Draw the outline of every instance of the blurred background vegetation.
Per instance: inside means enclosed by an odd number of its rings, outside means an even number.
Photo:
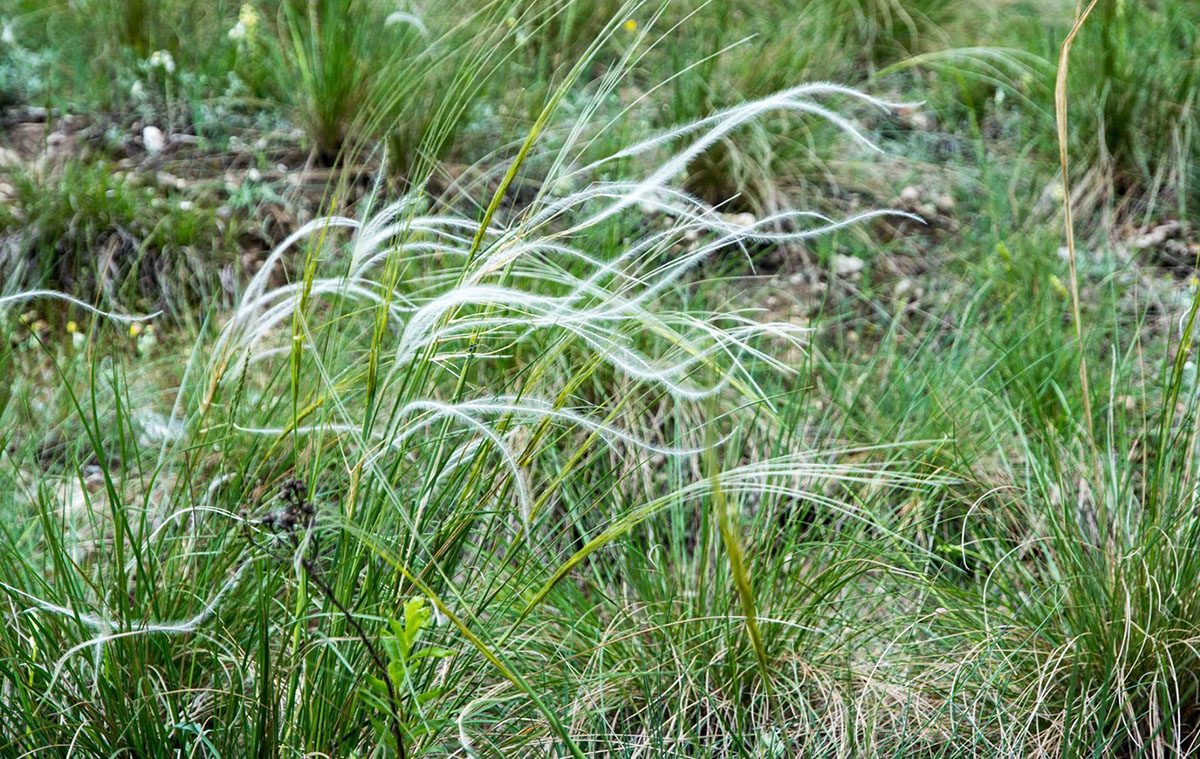
[[[62,192],[33,159],[50,147],[83,185],[83,192],[134,193],[136,181],[92,188],[80,163],[113,166],[122,177],[186,165],[178,191],[159,187],[156,196],[186,194],[191,204],[167,203],[174,214],[209,216],[220,209],[226,233],[240,222],[257,222],[282,180],[307,167],[379,165],[385,149],[391,181],[485,170],[505,157],[503,145],[527,128],[566,62],[580,59],[613,17],[626,18],[620,32],[605,39],[584,78],[597,78],[645,33],[660,41],[640,52],[635,66],[612,97],[611,112],[653,99],[605,139],[676,124],[802,80],[830,80],[925,102],[910,118],[876,127],[909,162],[954,157],[976,177],[1002,169],[1023,187],[1004,216],[1014,219],[1037,207],[1038,191],[1053,187],[1056,165],[1052,123],[1052,72],[1058,45],[1073,20],[1073,1],[830,0],[762,3],[682,0],[664,7],[599,0],[528,3],[393,2],[350,0],[192,4],[162,0],[11,1],[3,17],[4,38],[0,46],[0,95],[12,160],[5,161],[8,230],[24,229],[22,247],[43,252],[25,280],[79,270],[73,258],[119,225],[84,201],[43,206],[34,198]],[[1196,162],[1197,8],[1188,2],[1116,2],[1103,2],[1081,36],[1071,86],[1071,152],[1083,221],[1090,232],[1120,236],[1122,228],[1190,214]],[[766,133],[717,145],[690,168],[689,187],[701,197],[754,213],[809,199],[811,183],[829,180],[865,201],[888,202],[907,184],[907,177],[866,177],[821,151],[828,141],[783,117],[754,128]],[[233,249],[207,218],[172,224],[182,235],[135,233],[142,255],[175,249],[200,250],[202,259],[229,256]],[[230,170],[252,168],[268,179],[231,186]]]
[[[624,116],[599,136],[597,149],[804,81],[831,80],[924,105],[868,126],[902,162],[867,168],[802,120],[775,116],[710,149],[688,168],[687,189],[729,211],[764,214],[792,204],[894,205],[905,187],[928,211],[937,199],[964,203],[955,214],[970,216],[987,204],[989,227],[1053,229],[1058,183],[1052,97],[1057,46],[1072,22],[1076,4],[1062,0],[831,0],[764,3],[682,0],[663,6],[602,0],[514,3],[335,0],[196,4],[161,0],[9,1],[0,44],[0,102],[3,106],[5,254],[0,262],[7,283],[74,283],[97,272],[88,254],[109,245],[119,248],[108,264],[120,287],[173,309],[172,297],[212,294],[213,272],[249,259],[315,210],[333,166],[354,171],[360,183],[382,171],[397,188],[416,179],[438,193],[480,182],[504,162],[569,64],[587,53],[613,18],[622,26],[601,40],[582,79],[595,82],[633,46],[637,60],[604,105],[603,120]],[[1104,1],[1083,31],[1070,81],[1072,184],[1081,225],[1093,240],[1128,238],[1159,221],[1185,220],[1194,209],[1199,32],[1194,3]],[[183,259],[203,283],[183,272],[169,295],[151,280]],[[119,196],[110,209],[88,199]],[[582,104],[590,84],[572,95]]]

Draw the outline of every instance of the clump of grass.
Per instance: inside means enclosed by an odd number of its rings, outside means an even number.
[[[427,208],[418,192],[382,206],[373,198],[360,218],[332,217],[307,224],[270,255],[220,329],[199,338],[176,383],[157,438],[144,436],[154,407],[115,361],[92,365],[80,394],[67,382],[60,391],[97,463],[70,509],[50,488],[15,487],[8,507],[29,516],[28,527],[4,532],[0,559],[11,604],[0,639],[6,697],[0,710],[9,749],[71,740],[82,753],[118,748],[151,756],[200,747],[223,754],[277,752],[436,754],[491,745],[505,752],[529,752],[545,741],[574,756],[614,750],[620,738],[595,733],[574,716],[584,703],[598,704],[602,720],[634,714],[649,738],[725,753],[759,742],[769,726],[768,699],[781,698],[806,719],[770,741],[782,748],[834,744],[839,731],[822,702],[835,699],[832,675],[814,675],[836,659],[838,631],[827,619],[865,558],[818,563],[764,585],[769,565],[746,550],[747,506],[754,502],[752,545],[767,549],[773,527],[800,503],[830,514],[846,535],[876,528],[863,510],[820,488],[888,481],[901,488],[921,482],[870,464],[817,458],[760,388],[761,376],[792,373],[805,331],[792,323],[760,323],[750,311],[685,308],[688,276],[716,251],[753,242],[798,242],[879,215],[876,211],[836,220],[791,210],[749,225],[732,224],[672,183],[694,157],[744,124],[776,109],[825,119],[864,145],[865,136],[820,100],[837,96],[885,108],[887,104],[845,88],[821,84],[797,87],[664,132],[581,167],[571,164],[579,129],[552,162],[551,180],[573,177],[578,190],[539,196],[519,213],[501,214],[505,193],[560,98],[554,97],[478,220]],[[582,658],[644,635],[636,606],[656,603],[653,583],[631,608],[591,594],[635,579],[657,548],[638,536],[641,525],[669,526],[677,566],[669,583],[697,622],[655,634],[689,660],[695,635],[720,663],[714,687],[646,683],[637,669],[600,666],[585,693],[570,687]],[[660,722],[642,707],[660,693],[689,701],[699,697],[717,718]],[[289,248],[306,245],[297,281],[280,285],[271,276]],[[652,167],[636,180],[595,179],[614,160],[635,164],[653,156]],[[810,628],[834,643],[799,659],[784,641],[801,642]],[[748,699],[760,704],[734,732],[715,733]],[[425,596],[443,625],[406,621]],[[616,245],[649,213],[674,219]],[[803,587],[813,600],[798,613],[787,601]],[[568,603],[589,611],[578,621],[559,616]],[[817,535],[798,521],[788,535]],[[27,484],[22,464],[6,477]],[[829,550],[854,552],[853,539]],[[768,640],[764,627],[790,631]]]
[[[861,45],[870,62],[875,64],[884,63],[918,53],[939,45],[945,40],[945,25],[966,17],[964,4],[943,0],[834,0],[832,13]],[[980,11],[977,5],[973,10]]]
[[[288,65],[280,70],[295,77],[286,89],[300,97],[300,111],[314,148],[325,160],[331,161],[342,147],[357,111],[364,106],[369,94],[370,83],[380,65],[391,57],[386,54],[380,59],[380,48],[387,49],[379,34],[383,31],[384,11],[378,4],[359,0],[322,0],[316,3],[284,3],[283,53]]]
[[[415,150],[427,136],[442,149],[465,116],[494,63],[488,61],[509,29],[493,18],[498,12],[496,4],[475,8],[453,4],[435,9],[427,18],[370,0],[321,0],[315,3],[282,3],[277,45],[270,51],[281,92],[294,99],[298,121],[304,125],[317,158],[330,164],[340,156],[346,159],[379,140],[391,140],[394,160],[407,166],[416,161]]]
[[[1160,3],[1101,2],[1085,23],[1075,46],[1074,73],[1071,79],[1070,98],[1076,127],[1073,131],[1072,153],[1079,168],[1077,184],[1089,208],[1106,209],[1114,222],[1136,221],[1162,214],[1186,215],[1192,207],[1191,187],[1196,181],[1195,168],[1198,164],[1196,91],[1200,85],[1200,12],[1193,3],[1173,1]]]
[[[227,251],[232,227],[220,228],[211,209],[174,194],[163,198],[155,189],[114,172],[112,166],[102,162],[73,159],[57,167],[18,169],[5,174],[12,183],[14,197],[9,207],[0,212],[0,228],[9,238],[0,259],[0,271],[10,292],[25,286],[66,290],[88,299],[102,293],[132,309],[184,311],[191,305],[219,295],[214,286],[217,271],[234,263]]]
[[[1079,433],[1050,431],[1028,437],[1023,453],[1029,477],[987,510],[1013,517],[1002,532],[982,509],[963,528],[964,545],[987,571],[984,585],[945,587],[937,602],[950,610],[937,630],[948,640],[960,636],[965,648],[979,652],[990,665],[977,661],[957,674],[992,705],[979,723],[996,751],[1040,756],[1189,754],[1199,741],[1194,691],[1200,681],[1200,658],[1196,657],[1197,597],[1195,458],[1197,395],[1185,361],[1192,349],[1193,305],[1175,360],[1163,367],[1159,388],[1143,394],[1109,397],[1099,463]]]

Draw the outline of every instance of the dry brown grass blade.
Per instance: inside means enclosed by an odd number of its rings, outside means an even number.
[[[1090,446],[1095,454],[1095,441],[1086,357],[1083,346],[1081,312],[1077,268],[1077,260],[1074,234],[1068,159],[1068,142],[1067,119],[1068,115],[1067,88],[1070,50],[1078,33],[1099,1],[1092,0],[1081,13],[1077,10],[1075,23],[1063,41],[1057,69],[1055,91],[1055,110],[1060,162],[1063,186],[1064,221],[1069,260],[1070,290],[1076,338],[1079,349],[1079,369],[1085,421]]]

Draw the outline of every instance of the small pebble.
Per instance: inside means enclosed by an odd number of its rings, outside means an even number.
[[[856,257],[839,254],[835,254],[831,260],[831,267],[834,274],[840,277],[846,277],[861,272],[865,266],[865,261]]]
[[[166,138],[163,132],[158,128],[154,126],[145,126],[142,131],[142,138],[144,146],[149,153],[157,153],[166,147]]]

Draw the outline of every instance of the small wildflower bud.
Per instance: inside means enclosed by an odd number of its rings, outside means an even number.
[[[72,320],[67,322],[66,327],[66,331],[72,334],[78,332],[78,326],[76,322]]]
[[[6,46],[16,46],[16,37],[11,23],[5,21],[0,23],[0,42]]]
[[[141,323],[135,322],[130,324],[129,329],[129,335],[134,338],[136,338],[140,336],[144,330],[144,327]]]
[[[244,26],[246,30],[252,33],[257,29],[260,19],[259,15],[255,7],[250,3],[243,3],[239,12],[238,23]]]
[[[636,31],[638,27],[636,20],[630,19],[625,22],[623,26],[625,31],[631,33]]]
[[[1069,298],[1069,291],[1060,279],[1055,275],[1050,275],[1050,283],[1054,290],[1064,299]]]
[[[151,54],[148,63],[151,68],[162,68],[166,74],[173,74],[175,71],[175,63],[171,54],[165,50],[157,50]]]
[[[228,38],[239,43],[253,39],[260,22],[260,17],[254,6],[249,3],[245,3],[241,6],[237,23],[228,32]]]

